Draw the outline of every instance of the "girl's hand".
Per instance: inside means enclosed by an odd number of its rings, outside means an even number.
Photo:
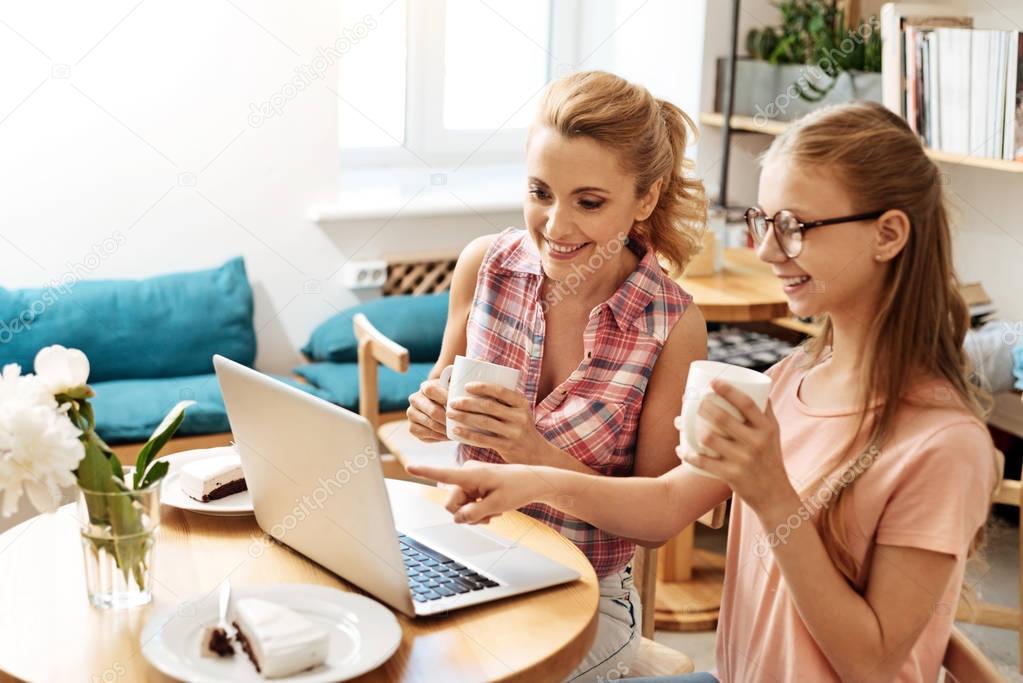
[[[448,395],[447,387],[437,379],[428,379],[421,384],[420,390],[409,397],[410,406],[407,411],[407,416],[410,423],[410,433],[424,442],[435,442],[448,440],[446,432],[446,406]]]
[[[473,524],[484,523],[506,511],[514,510],[538,499],[546,488],[540,475],[527,466],[487,463],[469,461],[459,468],[449,468],[415,465],[408,466],[409,474],[451,485],[445,508],[453,514],[455,522]]]
[[[725,381],[713,380],[710,386],[717,395],[735,408],[743,417],[737,418],[711,401],[702,401],[697,414],[711,429],[698,429],[697,439],[702,448],[714,450],[720,457],[691,452],[687,447],[679,446],[676,451],[681,459],[720,478],[761,517],[767,512],[785,511],[790,512],[800,505],[799,497],[789,480],[783,464],[778,424],[769,400],[765,411],[761,412],[749,396]],[[680,418],[675,418],[676,427],[681,427]]]
[[[544,464],[543,455],[551,446],[536,429],[532,410],[528,400],[523,394],[494,384],[481,382],[471,382],[465,385],[469,395],[452,401],[451,408],[447,415],[453,421],[459,424],[454,431],[461,441],[470,445],[495,450],[507,463],[532,464]]]

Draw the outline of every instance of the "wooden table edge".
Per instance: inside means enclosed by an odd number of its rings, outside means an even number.
[[[560,650],[549,654],[525,669],[487,679],[504,683],[516,683],[550,678],[552,674],[559,680],[563,679],[574,670],[590,650],[595,639],[599,620],[599,581],[594,574],[591,579],[597,595],[592,613],[584,626],[575,631]],[[532,523],[541,525],[544,530],[561,538],[592,570],[588,560],[578,548],[554,530],[539,521],[524,515]],[[0,666],[0,683],[11,681],[22,683],[28,680]],[[412,484],[422,489],[421,494],[431,498],[443,495],[438,490],[415,482],[399,482],[403,484]],[[21,528],[23,532],[36,521],[38,517],[32,517],[3,532],[2,537]],[[138,652],[143,670],[160,677],[165,676]],[[575,583],[570,583],[539,590],[535,599],[542,599],[543,592],[562,589]],[[582,572],[577,582],[587,583],[587,574]],[[377,671],[386,666],[391,658],[366,675]],[[369,596],[391,611],[396,611],[376,598]],[[352,591],[357,594],[365,592],[353,586]],[[530,595],[526,593],[509,599],[515,599]],[[73,508],[75,502],[60,507]],[[317,565],[321,570],[333,574],[329,570]],[[177,511],[183,514],[197,514],[186,511]],[[290,548],[286,548],[291,552],[302,554]],[[349,583],[338,576],[339,581]],[[457,616],[457,611],[450,614]]]

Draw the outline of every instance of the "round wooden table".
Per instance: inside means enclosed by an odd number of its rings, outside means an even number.
[[[81,546],[74,506],[69,505],[50,515],[39,515],[0,535],[0,680],[126,682],[171,680],[149,664],[141,653],[139,635],[151,612],[215,590],[226,577],[236,587],[267,583],[318,584],[352,592],[351,586],[290,548],[271,541],[259,530],[254,517],[211,517],[163,506],[154,565],[154,600],[149,606],[109,612],[91,607],[87,599]],[[495,518],[489,528],[580,572],[581,581],[435,617],[414,620],[397,613],[404,639],[393,657],[357,681],[522,681],[559,680],[572,671],[592,645],[597,625],[598,584],[592,566],[576,547],[550,528],[518,512]],[[422,496],[440,502],[444,492],[415,483],[388,481],[391,496]]]

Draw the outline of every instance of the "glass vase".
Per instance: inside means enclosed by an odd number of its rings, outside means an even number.
[[[87,593],[91,604],[102,609],[122,609],[147,604],[152,600],[153,551],[160,519],[160,480],[148,487],[127,491],[94,491],[80,488],[77,509],[83,553]]]

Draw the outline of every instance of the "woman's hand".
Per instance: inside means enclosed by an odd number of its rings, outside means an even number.
[[[504,512],[514,510],[538,499],[549,487],[538,473],[528,466],[487,463],[469,461],[459,468],[446,468],[416,465],[407,467],[410,474],[450,485],[448,499],[444,507],[453,514],[455,522],[472,524],[485,523]]]
[[[410,406],[407,411],[407,416],[410,423],[410,433],[424,442],[435,442],[448,440],[446,432],[446,413],[445,408],[448,396],[447,387],[438,379],[428,379],[421,384],[420,390],[409,397]]]
[[[453,421],[457,423],[454,432],[462,442],[470,445],[495,450],[507,463],[532,464],[545,464],[544,454],[552,447],[536,429],[532,409],[527,398],[523,394],[492,383],[470,382],[465,387],[469,395],[453,400],[447,415]]]
[[[767,513],[788,513],[798,508],[800,500],[788,477],[783,464],[778,424],[769,400],[765,411],[760,411],[749,396],[725,381],[712,380],[710,387],[719,397],[734,407],[743,417],[737,418],[712,401],[703,400],[697,414],[711,429],[697,429],[697,439],[702,449],[711,449],[719,455],[693,453],[687,446],[679,446],[676,451],[682,460],[718,477],[732,488],[735,494],[745,502],[762,518]],[[680,418],[675,418],[676,427],[681,428]]]

